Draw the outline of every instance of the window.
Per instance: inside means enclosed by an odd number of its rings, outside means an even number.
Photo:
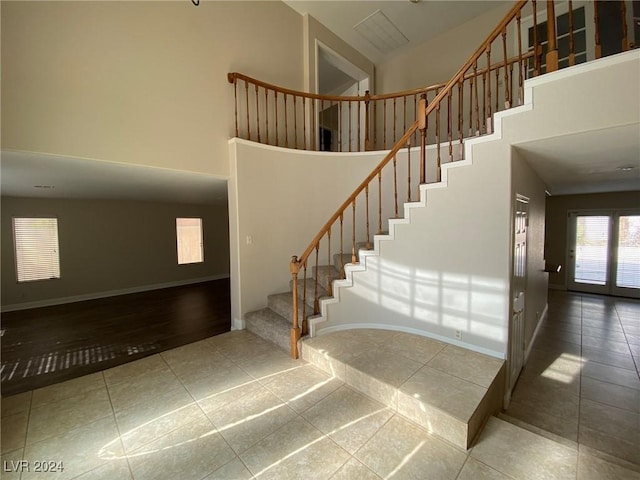
[[[202,222],[202,218],[176,218],[177,248],[178,264],[200,263],[204,261],[203,243]]]
[[[25,282],[49,279],[60,278],[59,246],[58,237],[58,227],[57,218],[45,217],[37,217],[35,218],[13,218],[13,228],[17,277],[17,282]]]
[[[587,59],[587,25],[585,19],[585,8],[581,7],[573,10],[573,36],[575,60],[575,64],[584,63]],[[569,67],[570,42],[569,21],[569,12],[560,14],[556,14],[556,24],[558,59],[558,69]],[[541,74],[546,73],[546,55],[548,51],[547,26],[547,21],[540,21],[540,15],[539,13],[537,27],[537,38],[540,43],[542,48],[541,55]],[[532,52],[534,39],[533,30],[533,26],[528,28],[528,50]],[[527,78],[533,77],[534,63],[534,59],[530,58],[528,63]],[[528,19],[526,23],[532,23],[532,19]]]

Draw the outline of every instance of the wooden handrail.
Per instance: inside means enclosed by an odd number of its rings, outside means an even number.
[[[353,232],[355,236],[355,211],[356,199],[366,189],[368,195],[368,185],[375,179],[380,177],[384,167],[393,159],[395,164],[396,156],[400,150],[408,145],[411,137],[418,128],[423,126],[426,131],[426,120],[430,114],[436,110],[439,114],[440,104],[446,96],[450,98],[453,88],[464,78],[466,73],[470,68],[474,67],[474,73],[477,77],[477,62],[494,40],[499,37],[528,1],[522,0],[517,2],[499,24],[488,36],[475,52],[447,83],[439,91],[431,102],[420,108],[421,113],[425,118],[416,120],[412,125],[395,144],[384,158],[341,205],[315,236],[308,246],[299,257],[293,256],[290,267],[291,271],[296,273],[294,277],[294,286],[296,282],[297,274],[301,267],[307,265],[308,258],[315,249],[317,253],[320,241],[330,232],[335,222],[343,218],[345,212],[349,206],[353,206],[354,216]],[[291,333],[292,356],[297,359],[298,355],[297,341],[300,337],[300,332],[297,307],[293,311],[293,327]],[[297,305],[297,285],[293,288],[294,304]],[[355,260],[355,240],[354,238],[352,254]],[[438,140],[438,159],[440,156],[440,148]],[[506,49],[504,66],[506,67]],[[435,135],[439,135],[438,128]],[[411,189],[409,184],[409,198]],[[449,146],[452,141],[449,137]],[[319,280],[316,276],[316,285]],[[449,119],[451,107],[449,106]]]
[[[446,82],[439,83],[423,87],[384,94],[372,94],[360,96],[341,96],[318,94],[295,90],[282,87],[262,81],[250,76],[237,72],[231,72],[227,74],[228,83],[234,84],[239,80],[270,90],[278,91],[279,93],[284,94],[318,100],[331,101],[337,102],[342,101],[358,101],[365,102],[367,99],[371,101],[384,100],[391,100],[399,98],[412,96],[439,90],[446,86]],[[499,62],[494,64],[489,67],[484,67],[476,71],[478,76],[504,67],[504,62]],[[516,64],[520,59],[517,55],[508,59],[508,64]],[[531,51],[522,54],[521,59],[527,59],[533,57],[534,53]],[[470,79],[475,75],[472,73],[464,76],[464,80]]]
[[[231,72],[227,74],[228,83],[235,84],[238,80],[242,80],[246,82],[269,90],[273,90],[283,94],[319,100],[332,101],[364,101],[366,97],[364,96],[336,96],[310,93],[290,89],[271,84],[237,72]]]
[[[368,90],[364,95],[352,96],[339,96],[308,93],[277,86],[237,72],[232,72],[227,75],[229,83],[234,84],[235,114],[235,136],[272,145],[313,150],[344,150],[353,151],[387,149],[387,140],[391,145],[398,140],[397,130],[404,132],[407,128],[407,121],[412,122],[417,117],[419,98],[425,94],[432,98],[445,87],[446,82],[393,93],[371,94]],[[503,69],[507,66],[522,65],[522,60],[533,56],[533,52],[527,52],[494,64],[488,64],[465,74],[460,80],[462,90],[465,83],[480,84],[480,78],[488,78],[489,73]],[[354,125],[349,122],[347,131],[336,127],[344,121],[343,116],[346,111],[351,119],[353,113],[358,113],[353,119]],[[322,129],[335,130],[328,146],[322,135]],[[387,118],[392,119],[394,125],[388,130]],[[415,146],[419,143],[415,137],[411,140]],[[332,121],[330,111],[335,107]],[[360,116],[364,111],[364,123]]]
[[[554,1],[546,0],[547,40],[539,39],[538,6],[536,0],[530,0],[533,28],[532,37],[523,42],[522,33],[523,9],[529,0],[518,0],[468,59],[447,82],[392,93],[349,96],[322,95],[279,87],[236,72],[228,73],[228,81],[234,85],[236,135],[285,147],[348,151],[392,147],[378,164],[339,207],[318,232],[299,257],[293,256],[289,266],[293,282],[293,312],[291,334],[291,353],[297,359],[298,340],[307,332],[307,309],[319,314],[320,279],[326,280],[327,294],[332,295],[332,279],[343,277],[346,260],[357,263],[357,235],[367,235],[362,248],[371,249],[371,231],[382,233],[383,211],[399,219],[399,204],[406,191],[406,201],[411,202],[418,185],[439,180],[442,164],[464,159],[464,139],[493,132],[492,120],[494,113],[524,103],[524,79],[559,68]],[[569,53],[560,63],[572,65],[577,61],[575,53],[573,6],[569,0]],[[598,2],[594,0],[595,42],[596,58],[601,57]],[[333,252],[341,262],[333,261],[338,272],[332,271],[333,266],[319,267],[320,255],[331,263]],[[370,205],[378,203],[373,225],[369,216]],[[624,24],[621,50],[629,48]],[[542,44],[548,40],[547,55],[543,57]],[[624,23],[626,12],[622,4],[620,14]],[[415,148],[419,149],[419,164],[416,164]],[[511,42],[507,36],[518,35]],[[301,302],[301,315],[299,319],[298,306]],[[398,177],[406,173],[406,180]],[[275,132],[269,129],[275,123]],[[307,270],[311,275],[307,282]]]
[[[369,183],[377,176],[379,171],[406,145],[409,138],[417,129],[421,121],[417,119],[413,124],[384,158],[355,190],[350,196],[338,209],[317,234],[303,253],[298,259],[298,263],[304,263],[314,248],[314,245],[324,236],[330,225],[332,225],[365,187]],[[445,86],[436,96],[425,109],[425,117],[428,117],[429,113],[434,110],[435,106],[446,96],[448,92],[481,55],[487,47],[516,15],[527,2],[527,0],[520,0],[516,4],[498,26],[492,32],[471,57],[445,85]]]

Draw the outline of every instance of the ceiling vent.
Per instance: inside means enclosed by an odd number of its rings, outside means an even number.
[[[408,38],[397,28],[381,10],[377,10],[352,28],[361,35],[379,50],[383,53],[388,53],[409,42]]]

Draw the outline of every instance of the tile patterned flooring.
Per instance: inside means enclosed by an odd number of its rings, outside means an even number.
[[[586,447],[593,448],[640,465],[640,302],[636,300],[556,291],[549,291],[548,316],[541,326],[532,348],[530,356],[517,385],[507,414],[513,417]]]
[[[625,394],[627,386],[611,383],[614,393],[603,392],[599,387],[603,380],[627,379],[630,364],[621,359],[622,367],[592,360],[613,358],[596,352],[597,346],[584,347],[588,375],[571,375],[576,357],[582,359],[580,351],[558,365],[558,373],[549,374],[563,380],[581,378],[578,388],[570,382],[547,385],[553,399],[565,393],[579,398],[577,415],[571,409],[575,401],[546,401],[557,418],[577,418],[579,428],[575,436],[582,443],[557,442],[492,416],[475,446],[466,452],[433,436],[384,406],[348,387],[340,380],[302,361],[291,360],[284,352],[247,331],[230,332],[107,370],[2,399],[2,479],[181,480],[243,479],[529,479],[529,478],[604,480],[604,479],[640,479],[640,469],[630,464],[627,467],[582,446],[586,439],[618,437],[632,445],[638,404]],[[535,349],[533,361],[517,389],[526,388],[528,382],[535,382],[529,371],[553,364],[562,356],[564,344],[576,345],[563,338],[545,343],[551,350]],[[628,321],[619,317],[620,327],[624,334],[640,336],[636,310]],[[36,461],[64,462],[63,472],[35,473]],[[550,321],[556,315],[574,319],[566,314],[575,310],[572,302],[566,308],[550,304]],[[581,329],[577,332],[573,321],[565,321],[573,331],[586,337],[584,328],[603,328],[584,322],[593,316],[579,316]],[[583,297],[580,299],[580,310],[600,311]],[[615,402],[613,413],[600,410],[600,406]],[[513,400],[526,405],[526,391]],[[544,352],[555,352],[554,362]],[[534,385],[529,394],[542,388]],[[616,311],[627,311],[616,304]]]

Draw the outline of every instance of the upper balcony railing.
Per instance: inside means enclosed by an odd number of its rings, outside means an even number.
[[[433,100],[446,84],[442,83],[426,87],[388,94],[372,95],[367,91],[363,96],[331,96],[287,90],[235,72],[228,74],[229,83],[234,84],[235,100],[235,136],[260,143],[288,148],[318,151],[353,152],[376,150],[388,150],[417,118],[419,102],[423,95],[429,101]],[[524,77],[519,65],[534,58],[534,52],[526,52],[520,57],[508,58],[506,64],[501,62],[469,72],[458,84],[457,102],[461,105],[457,112],[447,112],[447,121],[455,122],[455,139],[477,134],[486,125],[479,119],[491,117],[491,111],[499,111],[501,100],[497,94],[492,95],[505,76],[511,84],[509,89],[521,97]],[[471,99],[476,88],[481,92],[477,112],[473,111],[474,105]],[[418,136],[414,135],[410,140],[412,145],[418,145]],[[466,97],[469,111],[462,111]]]
[[[541,2],[529,1],[520,11],[518,18],[497,35],[471,67],[457,82],[438,112],[441,139],[462,141],[465,137],[491,132],[491,114],[522,102],[524,79],[629,48],[628,25],[633,23],[625,2],[610,1],[606,2]],[[429,105],[444,87],[445,83],[390,94],[371,94],[367,91],[358,96],[335,96],[302,92],[280,87],[235,72],[227,74],[229,82],[234,85],[235,114],[234,123],[236,137],[281,147],[318,151],[351,152],[389,149],[401,138],[411,124],[417,120],[420,98],[424,95]],[[416,133],[409,140],[414,147],[420,143]],[[434,129],[428,142],[436,141]],[[547,8],[543,12],[539,4]]]

